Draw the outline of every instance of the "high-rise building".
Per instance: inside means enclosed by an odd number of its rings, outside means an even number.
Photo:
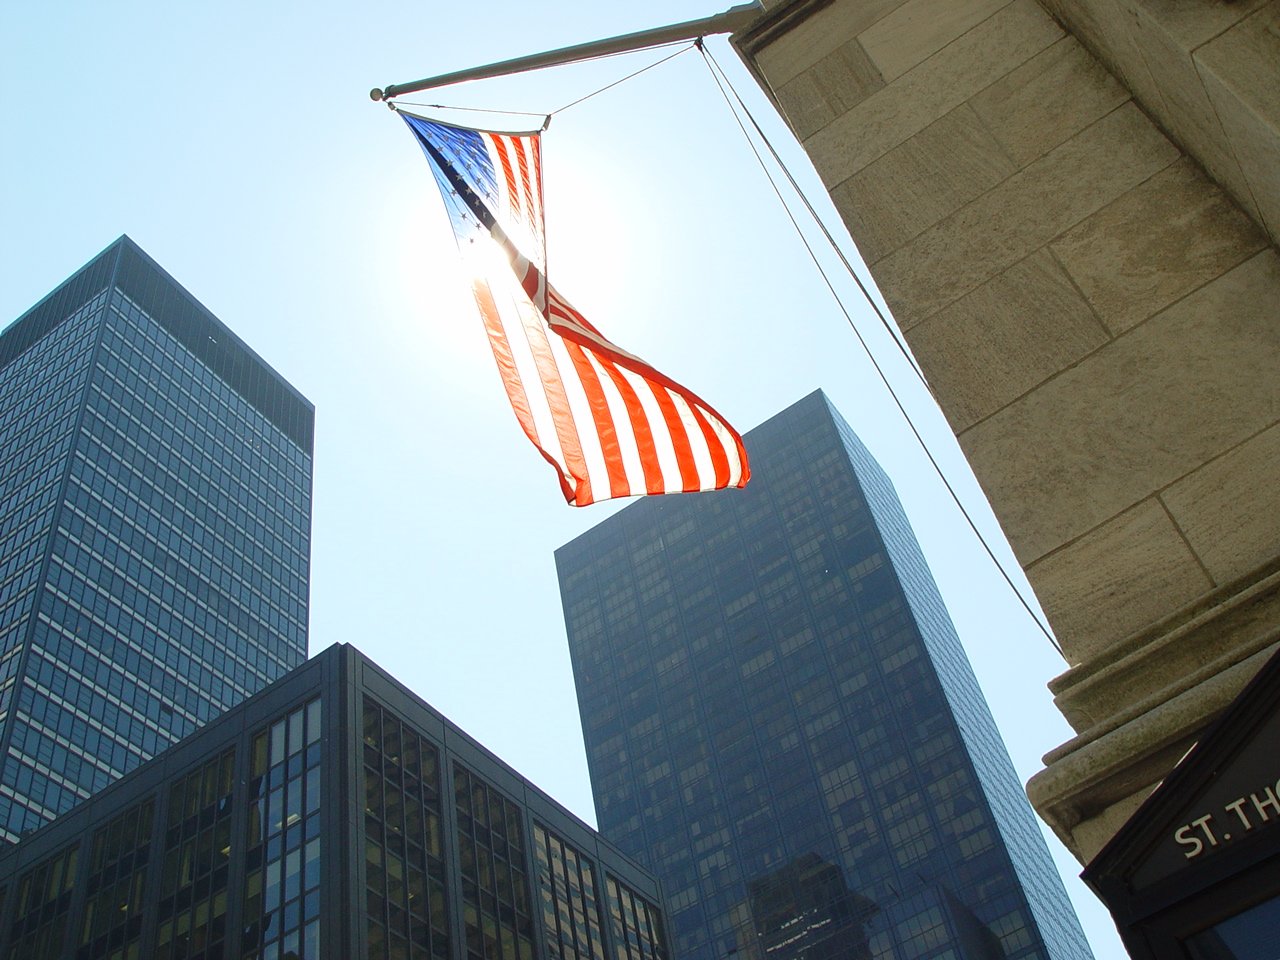
[[[600,831],[659,875],[667,895],[675,955],[682,960],[861,960],[865,958],[1088,958],[1091,954],[997,730],[891,483],[820,391],[746,434],[754,478],[745,490],[721,495],[651,498],[632,504],[560,549],[556,559]]]
[[[655,879],[350,646],[336,644],[37,833],[0,852],[0,956],[44,960],[242,960],[668,960],[661,899]]]
[[[62,813],[306,659],[313,407],[127,238],[122,237],[0,334],[0,838],[11,841]]]

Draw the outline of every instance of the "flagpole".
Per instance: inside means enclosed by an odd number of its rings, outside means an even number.
[[[723,12],[697,20],[650,29],[607,39],[585,43],[481,66],[474,67],[417,81],[373,89],[369,95],[373,101],[388,101],[393,97],[466,81],[489,78],[585,60],[713,34],[732,32],[754,20],[764,9],[761,0],[750,0]]]

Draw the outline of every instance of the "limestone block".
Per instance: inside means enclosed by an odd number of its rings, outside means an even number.
[[[1148,112],[1226,188],[1255,220],[1262,218],[1224,124],[1192,62],[1204,48],[1269,1],[1265,0],[1119,0],[1043,0],[1047,8],[1081,40],[1127,87]],[[1256,69],[1247,74],[1256,88],[1280,86]]]
[[[806,2],[772,5],[779,8],[790,6],[794,11],[786,11],[793,19],[786,29],[768,33],[760,46],[751,45],[757,62],[772,87],[776,90],[852,40],[882,17],[902,4],[906,0],[861,0],[855,3],[836,3]]]
[[[808,71],[774,89],[797,138],[804,139],[884,86],[884,82],[856,39],[851,39],[817,62]]]
[[[943,4],[935,0],[910,0],[882,18],[861,34],[860,41],[886,80],[892,80],[929,57],[1007,4],[1011,0],[949,0]]]
[[[1160,103],[1159,91],[1133,38],[1133,26],[1139,14],[1130,3],[1114,0],[1041,0],[1057,20],[1069,27],[1073,35],[1108,68],[1151,113],[1156,113],[1155,106]]]
[[[958,434],[1107,342],[1108,336],[1064,272],[1046,251],[1039,250],[909,331],[907,335],[913,351],[925,370],[954,431]]]
[[[1163,30],[1161,25],[1146,17],[1138,17],[1133,26],[1134,41],[1156,86],[1155,94],[1141,98],[1155,117],[1180,145],[1200,162],[1212,177],[1238,197],[1248,197],[1243,175],[1229,146],[1221,124],[1192,61],[1190,53]]]
[[[1132,103],[1126,103],[877,263],[874,274],[900,325],[908,329],[1021,259],[1176,160],[1177,151]]]
[[[1269,0],[1205,0],[1195,3],[1188,3],[1183,0],[1130,0],[1132,6],[1143,20],[1157,24],[1183,50],[1193,50],[1229,29],[1256,9],[1266,4]]]
[[[1200,560],[1218,583],[1244,576],[1257,567],[1280,558],[1280,426],[1273,426],[1171,486],[1161,497]],[[1276,296],[1276,291],[1259,291],[1265,295]]]
[[[805,145],[820,175],[829,186],[838,184],[960,105],[964,101],[1060,38],[1063,32],[1033,0],[1016,0],[810,137]]]
[[[1153,497],[1027,568],[1027,574],[1070,662],[1080,662],[1209,590],[1212,584],[1159,501]]]
[[[1274,313],[1280,290],[1280,257],[1269,247],[960,435],[960,441],[1024,567],[1166,487],[1280,419],[1280,329]]]
[[[1014,172],[1014,165],[967,105],[961,105],[830,191],[832,199],[856,241],[865,262],[871,264],[953,211],[990,189]]]
[[[1199,70],[1263,223],[1275,243],[1280,237],[1280,2],[1274,1],[1199,50],[1195,56]]]
[[[1072,37],[1066,36],[991,86],[975,95],[970,104],[1015,162],[1022,166],[1042,156],[1123,103],[1129,95],[1122,85]]]
[[[1128,329],[1261,250],[1267,241],[1248,216],[1241,212],[1216,184],[1211,183],[1191,160],[1184,158],[1126,194],[1061,236],[1050,247],[1113,333]]]

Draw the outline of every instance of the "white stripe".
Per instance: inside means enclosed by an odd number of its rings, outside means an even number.
[[[490,278],[490,287],[513,357],[518,377],[526,395],[537,433],[536,443],[559,465],[562,474],[569,474],[547,398],[530,345],[522,316],[522,310],[534,315],[534,323],[539,321],[532,306],[516,281],[503,253],[493,243],[477,241],[477,247],[483,245],[504,262],[499,267],[497,263],[487,264],[489,268],[482,275]]]
[[[659,382],[645,380],[655,389],[665,390],[674,402],[686,429],[693,454],[700,488],[715,489],[715,471],[710,449],[699,424],[693,416],[690,401],[681,394],[663,387]],[[733,432],[723,420],[709,411],[705,406],[699,405],[699,409],[710,425],[728,462],[730,485],[737,485],[742,476],[743,464]],[[643,404],[655,436],[655,445],[661,451],[669,446],[671,457],[675,456],[667,428],[649,388],[646,384],[637,390],[637,396],[649,402]],[[641,470],[638,449],[625,414],[625,405],[602,369],[601,378],[609,384],[611,407],[615,412],[615,422],[627,423],[632,443],[628,450],[636,458],[627,464],[628,480],[634,484],[633,469]],[[557,319],[558,324],[585,338],[592,344],[604,344],[622,356],[630,358],[652,371],[649,365],[577,323],[571,316]],[[682,489],[678,479],[672,484],[667,461],[659,457],[666,489]],[[553,288],[548,287],[550,296],[565,304]],[[638,375],[628,372],[628,380],[634,384]],[[594,356],[591,346],[583,346],[588,355]],[[621,416],[613,405],[614,398],[620,406]],[[674,476],[680,476],[677,462]],[[643,489],[642,481],[635,489]]]
[[[707,417],[728,459],[728,486],[736,486],[742,478],[743,463],[735,437],[728,425],[724,421],[706,411]]]
[[[541,191],[540,187],[541,173],[533,148],[534,137],[516,137],[514,141],[515,150],[523,160],[524,166],[528,174],[528,182],[522,186],[524,210],[532,232],[536,235],[540,235],[540,226],[543,220],[540,197]]]
[[[499,134],[489,133],[481,135],[492,168],[498,196],[497,209],[493,211],[500,225],[514,247],[535,262],[540,263],[544,260],[540,240],[530,228],[518,195],[512,193],[495,141],[501,139],[508,148],[508,159],[514,163],[514,158],[510,152],[513,147],[510,137]],[[519,191],[518,170],[513,166],[512,173]]]
[[[633,387],[650,425],[662,479],[664,492],[678,492],[682,490],[679,467],[671,437],[653,392],[653,388],[664,389],[661,385],[655,384],[636,373],[623,367],[618,367],[621,373]]]
[[[622,463],[629,489],[636,494],[645,492],[644,474],[635,433],[625,401],[600,359],[591,350],[584,348],[584,352],[591,362],[600,382],[618,438]]]
[[[697,473],[699,488],[703,490],[713,489],[715,485],[715,471],[708,446],[700,425],[697,421],[686,398],[678,392],[668,391],[684,425],[689,441]]]
[[[495,214],[504,228],[508,230],[514,221],[507,182],[501,159],[494,142],[497,138],[498,134],[482,134],[482,141],[485,147],[491,169],[497,195]]]
[[[610,487],[604,453],[583,384],[561,338],[553,332],[547,332],[548,339],[555,361],[559,369],[581,447],[594,500],[608,499]]]
[[[583,326],[574,319],[572,309],[567,302],[555,289],[552,285],[548,284],[549,297],[562,304],[565,310],[565,315],[552,317],[552,321],[568,328],[591,344],[611,352],[619,356],[644,365],[649,366],[645,361]]]

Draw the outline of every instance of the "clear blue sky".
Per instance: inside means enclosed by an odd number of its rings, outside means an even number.
[[[589,823],[594,818],[552,558],[553,550],[618,508],[564,506],[551,471],[523,438],[507,405],[468,295],[453,270],[453,242],[425,160],[397,117],[368,99],[369,88],[718,12],[731,3],[659,0],[629,6],[588,2],[427,4],[89,2],[66,0],[0,8],[0,224],[0,323],[10,322],[122,232],[128,234],[317,405],[310,649],[351,641]],[[996,574],[909,434],[781,211],[696,52],[555,116],[544,142],[551,281],[612,339],[693,388],[744,431],[818,387],[824,388],[896,482],[1023,781],[1040,768],[1040,756],[1071,736],[1044,685],[1065,666]],[[661,56],[650,53],[433,92],[405,99],[531,111],[551,111]],[[967,505],[996,539],[994,522],[941,417],[847,281],[839,288]],[[1078,880],[1076,863],[1049,838],[1099,960],[1123,955],[1109,917]],[[779,141],[789,137],[722,38],[709,46]],[[800,152],[788,154],[818,198],[824,199]]]

